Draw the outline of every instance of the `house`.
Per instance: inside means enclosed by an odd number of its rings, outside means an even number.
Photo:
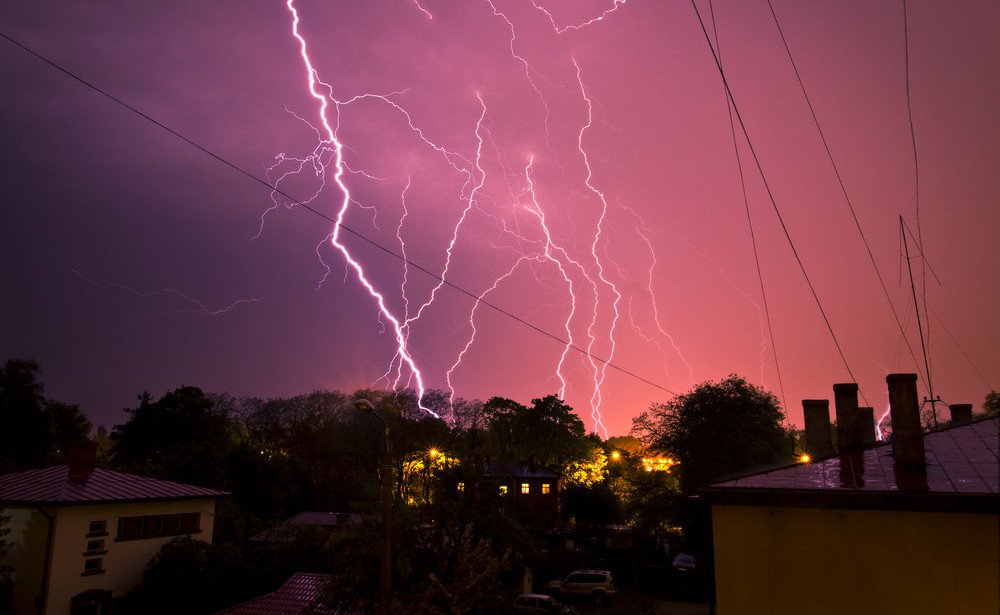
[[[503,508],[514,517],[554,527],[559,521],[559,496],[562,485],[562,474],[536,464],[530,460],[526,463],[513,461],[497,460],[484,462],[482,478],[484,483],[495,488],[501,499]],[[458,482],[457,491],[464,491],[464,484]]]
[[[295,573],[285,583],[272,593],[220,611],[214,615],[299,615],[306,611],[317,615],[324,615],[331,612],[320,603],[324,586],[332,579],[331,575],[308,573]]]
[[[302,528],[310,527],[331,530],[340,530],[352,526],[360,525],[364,518],[361,514],[329,512],[303,511],[252,537],[250,541],[262,543],[274,543],[289,542],[295,539],[298,531]]]
[[[0,475],[0,507],[9,518],[7,540],[12,543],[6,562],[14,566],[14,596],[16,613],[50,615],[104,615],[111,612],[112,600],[122,596],[140,582],[148,561],[173,537],[187,535],[211,543],[217,498],[230,495],[226,492],[95,468],[93,446],[84,452],[71,451],[69,464]]]
[[[852,421],[849,414],[857,409],[857,385],[837,385],[838,450],[828,441],[809,443],[811,450],[827,450],[830,456],[718,483],[702,491],[712,510],[717,606],[717,614],[939,614],[943,613],[994,614],[1000,612],[1000,500],[998,494],[998,418],[965,423],[968,417],[953,416],[952,426],[926,434],[921,432],[915,374],[890,374],[887,379],[893,428],[892,443],[868,444],[866,412],[860,412],[861,421]],[[828,411],[825,425],[814,425],[812,432],[830,438]]]

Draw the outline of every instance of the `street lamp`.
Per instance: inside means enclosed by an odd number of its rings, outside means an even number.
[[[382,492],[382,555],[380,573],[379,596],[379,614],[388,615],[390,611],[391,581],[391,512],[392,468],[390,444],[390,432],[388,423],[376,410],[375,406],[368,399],[360,399],[355,402],[356,408],[380,420],[384,427],[384,434],[380,467],[380,480]]]

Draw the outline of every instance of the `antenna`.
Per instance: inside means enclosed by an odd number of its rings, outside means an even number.
[[[931,403],[934,428],[938,428],[936,404],[942,400],[934,395],[933,383],[930,369],[918,302],[916,294],[906,234],[905,222],[902,215],[899,215],[900,226],[909,277],[911,284],[911,288],[921,345],[925,366],[925,371],[928,383],[928,388],[930,397],[923,400],[921,407],[928,402]]]

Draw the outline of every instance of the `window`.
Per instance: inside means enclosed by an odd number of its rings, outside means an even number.
[[[457,485],[457,490],[460,494],[461,493],[465,491],[465,483],[463,482],[458,482]]]
[[[549,483],[543,483],[541,487],[542,495],[546,495],[551,493],[551,484]]]
[[[85,576],[104,573],[102,558],[92,558],[84,560],[84,570],[81,574],[81,576]]]
[[[508,486],[506,485],[500,485],[499,488],[499,494],[502,496],[507,495],[508,491]]]
[[[105,542],[102,538],[97,540],[88,540],[87,543],[85,555],[100,554],[106,553]]]
[[[521,483],[520,486],[520,493],[523,494],[529,494],[530,492],[530,487],[529,483]]]
[[[100,536],[107,535],[107,520],[97,520],[95,521],[90,521],[88,531],[88,536]]]
[[[121,541],[191,534],[200,532],[200,513],[188,513],[123,517],[119,518],[116,540]]]

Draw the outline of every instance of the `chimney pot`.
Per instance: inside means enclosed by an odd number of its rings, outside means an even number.
[[[877,440],[876,433],[874,410],[872,407],[859,407],[858,412],[859,421],[861,433],[861,442],[864,447],[874,444]]]
[[[916,470],[924,468],[924,440],[920,421],[916,382],[917,374],[890,374],[885,378],[888,385],[892,431],[893,451],[896,464],[905,469]]]
[[[806,448],[811,455],[815,457],[829,456],[833,454],[832,438],[830,429],[829,406],[829,400],[808,400],[802,400],[805,429]]]
[[[951,425],[959,425],[971,422],[972,418],[972,404],[953,404],[950,406],[951,418]]]
[[[67,452],[68,468],[68,482],[80,484],[86,483],[96,466],[96,456],[97,442],[88,440],[84,442],[70,445]]]
[[[833,385],[835,402],[837,426],[837,440],[839,452],[844,453],[862,448],[862,436],[858,410],[858,385],[854,383],[840,383]]]

